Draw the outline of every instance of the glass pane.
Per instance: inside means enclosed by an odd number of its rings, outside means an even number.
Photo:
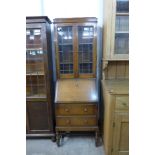
[[[127,0],[117,0],[117,4],[115,5],[117,5],[117,9],[116,9],[118,13],[128,13],[129,11],[129,1]]]
[[[93,26],[79,26],[78,29],[79,43],[80,44],[89,43],[87,44],[92,43],[93,43],[94,31],[94,30]]]
[[[32,98],[42,97],[46,97],[46,91],[45,80],[44,63],[44,52],[42,49],[41,34],[41,30],[39,29],[27,29],[26,32],[26,96]]]
[[[46,97],[46,93],[45,80],[45,76],[38,75],[36,76],[26,76],[26,91],[27,97],[35,98],[36,96],[36,98],[39,97]]]
[[[129,34],[127,33],[117,33],[119,34],[115,34],[115,54],[128,54],[129,52]]]
[[[80,73],[92,73],[92,63],[81,63],[83,64],[79,64],[79,67]]]
[[[93,45],[94,31],[94,27],[92,26],[79,26],[78,29],[78,44],[79,42],[78,51],[78,55],[79,69],[79,73],[92,73],[92,69],[93,53]]]
[[[59,27],[57,28],[58,36],[58,40],[59,44],[72,44],[72,36],[73,38],[72,33],[72,26],[62,26],[64,27]]]
[[[41,30],[39,29],[27,29],[26,32],[26,47],[29,48],[41,48],[42,47],[41,36]]]
[[[35,50],[27,49],[26,52],[26,65],[27,63],[26,68],[26,73],[29,74],[34,74],[32,75],[39,74],[44,74],[44,54],[42,50]]]
[[[64,27],[59,27],[57,28],[58,36],[58,49],[59,53],[60,69],[60,74],[73,74],[73,41],[72,26],[62,26]]]
[[[129,31],[129,16],[116,16],[116,31]]]
[[[69,74],[73,73],[73,64],[60,64],[60,73],[63,74]]]

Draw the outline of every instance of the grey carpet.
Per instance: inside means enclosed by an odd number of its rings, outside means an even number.
[[[61,147],[57,147],[56,143],[53,142],[49,139],[27,139],[26,142],[26,155],[104,155],[103,147],[102,145],[98,147],[95,146],[95,141],[94,137],[65,137],[64,140],[63,144]]]

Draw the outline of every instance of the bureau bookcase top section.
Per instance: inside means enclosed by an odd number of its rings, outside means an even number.
[[[57,77],[60,78],[95,78],[96,76],[96,55],[97,35],[96,30],[97,18],[93,17],[90,17],[86,18],[58,18],[54,19],[54,33],[55,31],[54,37],[55,45],[56,57],[56,61]]]

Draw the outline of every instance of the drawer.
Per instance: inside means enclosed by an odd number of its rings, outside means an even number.
[[[57,117],[59,115],[96,115],[97,113],[97,105],[95,104],[56,104],[56,113]]]
[[[84,117],[78,116],[74,117],[70,116],[63,116],[65,117],[61,116],[57,116],[59,117],[56,117],[56,126],[71,126],[69,127],[78,126],[97,126],[97,117],[95,116],[90,116]]]
[[[116,101],[115,110],[118,111],[118,110],[121,111],[128,111],[129,109],[129,97],[127,96],[118,96],[120,97],[116,97]]]

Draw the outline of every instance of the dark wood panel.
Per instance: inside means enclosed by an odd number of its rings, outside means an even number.
[[[50,19],[46,16],[29,16],[27,17],[26,18],[26,22],[29,23],[44,23],[48,22],[50,25],[51,23]]]
[[[27,119],[28,119],[27,121],[29,124],[28,123],[29,129],[30,134],[32,132],[30,131],[35,132],[39,131],[43,131],[45,130],[46,132],[50,131],[50,127],[51,125],[49,121],[49,113],[48,106],[47,102],[41,102],[37,101],[39,102],[27,102],[27,107],[26,105],[27,109],[26,108],[27,112]]]

